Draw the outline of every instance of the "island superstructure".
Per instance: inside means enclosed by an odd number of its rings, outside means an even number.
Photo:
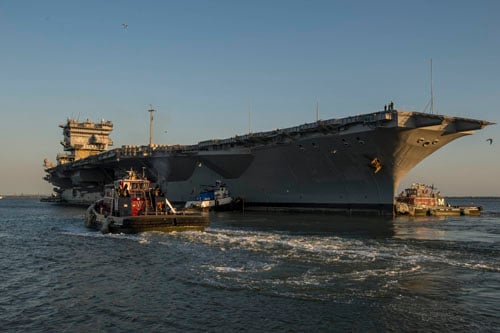
[[[425,158],[451,141],[492,124],[488,121],[399,110],[388,110],[335,119],[322,120],[293,127],[243,135],[220,140],[216,139],[204,141],[191,145],[161,145],[125,146],[111,150],[105,148],[113,143],[108,138],[110,131],[102,131],[98,134],[80,130],[84,123],[71,127],[69,118],[63,129],[65,136],[74,138],[65,148],[69,153],[67,157],[58,157],[58,165],[45,164],[46,180],[55,185],[55,190],[65,202],[88,204],[103,195],[104,185],[123,175],[128,170],[145,168],[148,178],[156,182],[173,202],[184,202],[190,200],[199,192],[202,186],[220,180],[228,186],[233,196],[243,199],[247,209],[298,210],[328,210],[333,212],[393,214],[394,196],[400,181],[409,171]],[[85,156],[81,150],[92,145],[97,136],[102,144]]]
[[[62,200],[71,203],[84,204],[88,204],[103,196],[103,184],[108,178],[102,177],[95,174],[96,178],[89,179],[87,183],[85,179],[79,178],[80,173],[76,169],[69,178],[63,173],[58,172],[61,166],[71,166],[76,162],[101,153],[107,151],[109,147],[113,145],[113,142],[109,136],[113,129],[113,122],[103,120],[97,123],[91,122],[88,118],[85,122],[80,122],[74,119],[68,118],[65,124],[59,125],[63,130],[63,141],[60,142],[66,152],[58,154],[56,158],[57,164],[55,165],[46,158],[44,161],[44,167],[48,174],[43,178],[56,186],[54,190]]]

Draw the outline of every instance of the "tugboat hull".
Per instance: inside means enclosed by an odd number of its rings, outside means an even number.
[[[153,231],[168,232],[195,231],[203,231],[209,224],[209,215],[205,212],[191,212],[183,211],[182,213],[174,214],[157,215],[135,216],[117,217],[119,216],[106,216],[96,211],[93,204],[87,211],[85,223],[86,227],[95,229],[105,233],[122,233],[129,234]]]

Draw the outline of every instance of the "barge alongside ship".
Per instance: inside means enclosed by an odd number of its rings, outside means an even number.
[[[233,196],[244,199],[245,209],[272,210],[326,210],[332,212],[393,215],[395,192],[402,178],[422,160],[451,141],[479,130],[492,123],[480,120],[397,110],[388,110],[337,119],[324,120],[284,129],[255,133],[218,140],[203,141],[193,145],[165,145],[125,146],[111,150],[106,150],[112,143],[108,136],[113,126],[111,122],[78,122],[70,119],[62,126],[65,139],[62,143],[67,154],[59,154],[56,166],[45,160],[46,180],[54,185],[59,198],[66,202],[88,204],[101,198],[106,184],[121,177],[129,168],[140,169],[145,166],[147,178],[160,185],[161,190],[174,202],[184,203],[201,191],[202,185],[221,180],[230,188]]]

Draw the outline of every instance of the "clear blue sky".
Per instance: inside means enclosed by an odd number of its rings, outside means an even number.
[[[249,132],[248,109],[251,104],[251,130],[257,132],[315,121],[316,100],[320,106],[320,118],[324,119],[377,111],[389,100],[394,100],[398,109],[423,111],[430,98],[429,59],[433,58],[434,72],[435,112],[443,114],[483,119],[500,123],[500,1],[438,1],[434,0],[412,1],[313,1],[278,0],[226,1],[105,1],[97,0],[75,1],[0,1],[0,144],[1,158],[0,193],[50,193],[51,186],[42,180],[44,157],[54,161],[57,153],[62,152],[60,125],[69,117],[112,120],[116,126],[112,135],[116,147],[126,144],[147,144],[149,121],[147,110],[151,103],[157,110],[154,127],[154,143],[189,144],[212,138],[224,138]],[[456,141],[425,160],[404,180],[404,185],[416,181],[436,184],[443,193],[451,195],[500,195],[500,128],[499,124]],[[494,138],[493,146],[486,143],[488,137]]]

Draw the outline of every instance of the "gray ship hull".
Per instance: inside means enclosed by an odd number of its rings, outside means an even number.
[[[258,133],[222,140],[201,142],[197,145],[181,146],[126,147],[113,150],[91,158],[47,170],[49,175],[60,174],[49,179],[54,184],[62,184],[67,190],[85,186],[92,192],[98,192],[105,182],[110,182],[126,169],[146,169],[148,177],[156,181],[171,200],[177,202],[184,202],[192,199],[204,185],[220,180],[226,183],[233,197],[242,198],[246,209],[303,210],[328,210],[334,212],[383,214],[392,216],[395,192],[402,178],[419,162],[451,141],[491,124],[485,121],[401,111],[386,111],[339,119],[333,119],[281,130]]]

